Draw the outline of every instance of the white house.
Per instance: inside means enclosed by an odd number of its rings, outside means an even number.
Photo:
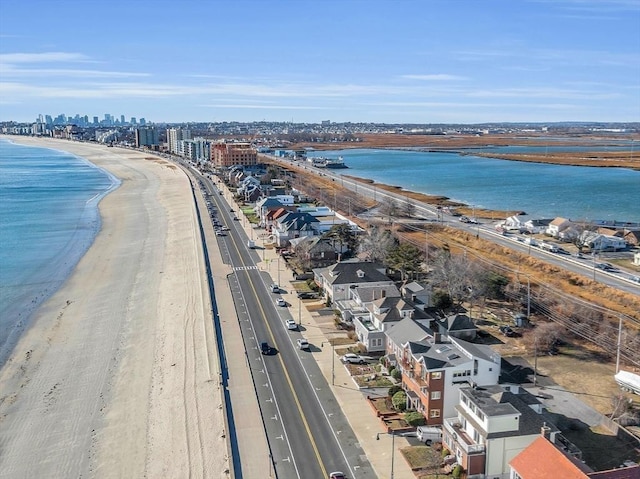
[[[572,225],[571,221],[564,218],[558,217],[550,222],[546,230],[546,234],[555,238],[559,238],[561,233]]]
[[[496,385],[486,387],[466,387],[460,389],[456,415],[445,419],[443,425],[443,441],[446,446],[456,457],[457,462],[464,468],[469,477],[480,477],[508,479],[510,471],[509,462],[539,437],[542,429],[546,428],[550,436],[555,438],[559,433],[556,427],[546,423],[542,414],[542,405],[531,395],[516,385]]]
[[[587,247],[592,251],[615,251],[624,249],[628,246],[624,239],[617,236],[606,235],[589,231],[584,231],[581,235],[582,244]]]

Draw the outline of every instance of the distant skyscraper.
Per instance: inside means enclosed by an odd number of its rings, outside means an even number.
[[[136,125],[137,121],[136,123],[136,117],[131,117],[130,123],[133,125]]]
[[[53,120],[51,116],[49,115],[45,115],[45,121],[47,125],[51,125],[53,124]]]
[[[146,125],[146,120],[143,116],[141,119],[140,117],[140,125]]]
[[[98,125],[99,123],[99,118],[98,116],[94,116],[93,119],[93,123],[94,125]]]
[[[125,116],[123,115],[121,115],[120,120],[121,125],[123,125],[127,122],[125,120]]]

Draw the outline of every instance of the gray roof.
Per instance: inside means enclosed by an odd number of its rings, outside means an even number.
[[[328,267],[314,270],[314,274],[322,275],[329,284],[354,284],[372,282],[391,282],[391,279],[379,271],[385,267],[376,263],[357,261],[342,261]],[[364,274],[362,276],[358,275],[360,271]]]
[[[468,397],[486,417],[520,414],[519,427],[517,431],[507,431],[487,434],[487,439],[514,436],[522,436],[539,434],[542,426],[546,424],[554,432],[558,430],[555,426],[547,421],[545,417],[535,412],[529,405],[537,403],[536,399],[520,387],[521,394],[515,394],[506,390],[501,385],[474,388],[461,388],[461,393]],[[479,430],[484,430],[479,425],[473,424]],[[531,396],[524,400],[525,396]]]
[[[443,326],[446,330],[450,332],[455,331],[476,330],[477,329],[470,318],[466,315],[460,314],[453,314],[439,321],[439,324]]]
[[[417,322],[410,318],[405,318],[392,324],[390,328],[385,330],[385,333],[389,340],[395,344],[400,345],[405,344],[410,341],[419,341],[431,336],[432,332],[425,326]]]
[[[375,286],[371,285],[366,284],[358,286],[356,295],[362,303],[368,303],[380,298],[395,297],[400,297],[400,293],[395,285],[391,284],[382,286],[378,285]]]

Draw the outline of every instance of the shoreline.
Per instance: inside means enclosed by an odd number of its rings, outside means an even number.
[[[34,283],[45,285],[38,290],[26,291],[17,296],[16,303],[9,306],[3,311],[4,317],[13,318],[12,323],[8,325],[6,340],[0,347],[0,370],[5,363],[24,332],[29,328],[34,316],[39,308],[65,284],[72,274],[78,263],[91,247],[100,231],[102,224],[99,205],[103,198],[120,186],[120,180],[108,171],[81,157],[60,149],[47,148],[45,149],[69,155],[91,167],[101,171],[110,181],[110,185],[103,191],[95,195],[87,200],[78,224],[78,229],[70,239],[64,250],[55,259],[54,264],[47,265],[48,269],[44,271],[40,270],[37,276],[28,278]],[[0,137],[0,139],[15,144],[24,146],[43,147],[38,145],[26,145],[17,141],[15,137]]]
[[[41,305],[0,372],[0,439],[3,446],[0,468],[8,477],[179,477],[187,471],[217,475],[229,467],[224,447],[219,446],[224,426],[222,413],[203,401],[222,397],[218,385],[210,379],[218,374],[202,364],[208,361],[208,350],[213,347],[207,331],[212,321],[202,265],[202,251],[190,182],[184,173],[171,163],[147,153],[90,144],[58,140],[15,137],[17,143],[59,149],[81,157],[121,179],[121,186],[102,198],[98,206],[103,226],[60,289]]]

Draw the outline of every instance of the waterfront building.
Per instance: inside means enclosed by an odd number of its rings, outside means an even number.
[[[190,130],[183,129],[177,128],[171,128],[167,130],[167,144],[169,152],[176,154],[181,154],[179,142],[181,140],[187,140],[191,138],[191,134]]]
[[[136,147],[140,147],[145,146],[150,147],[159,145],[159,137],[158,132],[155,128],[151,127],[147,127],[143,128],[136,128],[135,133]]]
[[[230,143],[220,142],[212,145],[211,148],[211,160],[215,167],[229,167],[234,165],[253,166],[257,164],[257,150],[248,143]]]

